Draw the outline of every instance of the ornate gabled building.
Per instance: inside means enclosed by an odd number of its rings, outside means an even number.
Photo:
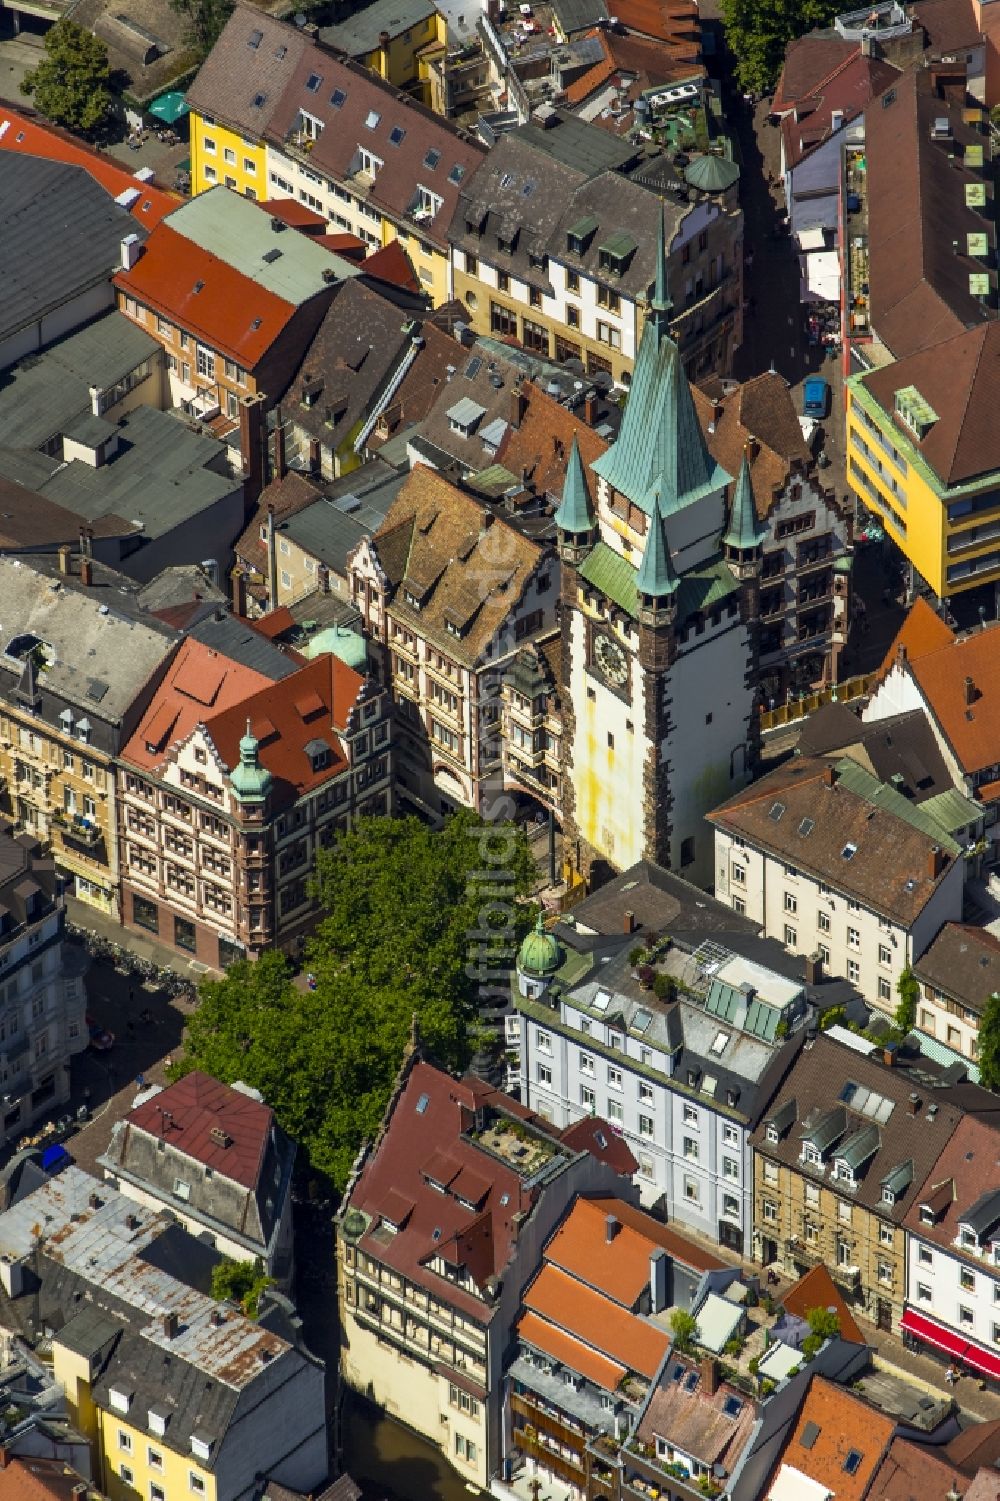
[[[562,566],[562,692],[564,723],[564,850],[568,864],[586,876],[597,859],[619,869],[645,858],[707,880],[711,867],[711,841],[701,820],[716,798],[741,787],[750,775],[755,743],[755,639],[761,536],[747,499],[745,475],[726,506],[732,477],[713,460],[706,447],[670,326],[664,234],[661,222],[654,297],[641,340],[619,437],[591,466],[593,500],[577,453],[573,454],[556,517]]]

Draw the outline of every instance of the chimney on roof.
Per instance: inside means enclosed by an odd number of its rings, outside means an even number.
[[[864,32],[862,36],[860,45],[861,55],[869,58],[873,55],[872,36],[870,32]]]
[[[836,109],[831,112],[831,133],[836,133],[841,129],[844,123],[844,111],[840,109]]]
[[[510,424],[514,429],[519,429],[527,408],[527,397],[523,389],[522,383],[518,381],[512,389],[510,395]]]
[[[607,1244],[612,1243],[620,1230],[620,1223],[615,1215],[610,1213],[605,1216],[605,1236]]]
[[[916,1116],[920,1108],[920,1097],[916,1091],[911,1091],[908,1098],[908,1113],[912,1116]]]
[[[275,410],[273,473],[272,478],[276,480],[282,480],[287,472],[285,438],[281,408],[279,404]]]
[[[58,548],[59,566],[59,570],[60,574],[66,576],[71,574],[72,570],[71,562],[72,556],[72,549],[67,543]]]
[[[88,1205],[92,1210],[96,1210],[102,1207],[103,1201],[96,1192],[92,1192],[88,1198]]]
[[[80,571],[79,576],[81,584],[85,587],[90,587],[93,582],[93,564],[92,559],[88,556],[82,556],[80,564]]]
[[[389,47],[391,39],[390,34],[387,30],[382,30],[379,34],[378,43],[380,49],[386,49]]]
[[[139,1227],[139,1219],[135,1214],[130,1213],[125,1216],[125,1226],[128,1231],[136,1231]]]
[[[934,844],[928,852],[927,871],[928,879],[935,880],[940,876],[944,868],[944,854],[939,845]]]
[[[702,1358],[701,1367],[702,1388],[706,1396],[714,1396],[720,1386],[720,1373],[719,1364],[715,1356],[707,1355]]]
[[[667,1271],[668,1259],[666,1253],[661,1247],[650,1253],[649,1263],[650,1267],[649,1287],[650,1291],[650,1310],[652,1314],[661,1313],[667,1306]]]
[[[588,426],[593,427],[597,423],[599,414],[599,403],[597,393],[591,390],[585,398],[583,412],[584,420]]]
[[[240,444],[243,481],[244,519],[249,523],[265,482],[266,444],[267,440],[264,410],[266,398],[259,394],[244,396],[240,403]]]
[[[972,705],[978,696],[973,678],[967,675],[964,680],[964,702],[967,707]]]
[[[142,252],[142,246],[138,234],[132,233],[123,238],[120,245],[121,257],[121,270],[128,271],[134,268]]]
[[[904,665],[908,660],[908,651],[906,645],[900,641],[897,647],[896,660],[898,665]]]
[[[758,455],[760,450],[760,444],[759,439],[755,436],[751,435],[747,438],[745,449],[748,461],[753,462]]]
[[[897,1043],[889,1043],[884,1046],[882,1060],[884,1065],[889,1068],[895,1067],[897,1062]]]
[[[212,1311],[211,1320],[213,1327],[221,1327],[225,1321],[225,1317],[221,1308],[216,1308]]]
[[[822,983],[823,977],[823,963],[821,954],[817,951],[808,955],[805,960],[804,973],[806,984],[812,986],[816,986]]]
[[[91,386],[88,388],[91,405],[91,411],[94,416],[102,416],[100,403],[102,394],[100,388],[96,386]]]
[[[836,785],[837,778],[837,774],[835,766],[831,764],[827,764],[823,769],[822,780],[824,785],[831,788]]]
[[[238,565],[233,568],[231,575],[231,606],[233,614],[238,617],[245,617],[247,612],[247,604],[246,581],[244,570]]]
[[[177,1335],[179,1327],[178,1315],[175,1310],[170,1310],[163,1313],[161,1323],[162,1330],[164,1337],[168,1340],[174,1339]]]
[[[630,934],[635,932],[637,927],[637,922],[634,912],[630,910],[626,910],[623,914],[623,933]]]

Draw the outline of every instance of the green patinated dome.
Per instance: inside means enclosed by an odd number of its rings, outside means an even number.
[[[737,181],[740,175],[739,167],[733,162],[725,158],[711,154],[706,154],[693,159],[683,172],[687,184],[703,192],[716,193],[725,191]]]
[[[259,743],[252,733],[250,723],[248,719],[246,733],[239,743],[240,761],[231,773],[230,780],[235,795],[242,802],[264,802],[269,792],[272,780],[271,773],[259,762]]]
[[[544,976],[554,974],[562,962],[562,954],[560,946],[556,938],[545,930],[541,914],[539,912],[534,929],[526,935],[519,950],[517,962],[519,970],[534,976]]]

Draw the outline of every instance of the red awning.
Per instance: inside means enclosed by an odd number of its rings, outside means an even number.
[[[926,1343],[931,1344],[995,1380],[1000,1380],[1000,1357],[978,1345],[967,1340],[961,1335],[932,1319],[907,1307],[901,1321],[901,1331]]]

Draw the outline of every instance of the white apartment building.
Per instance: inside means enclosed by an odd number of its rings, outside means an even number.
[[[1000,1137],[994,1127],[968,1114],[960,1120],[905,1219],[907,1234],[907,1304],[902,1323],[903,1334],[914,1348],[928,1349],[994,1380],[1000,1379],[1000,1190],[995,1179]]]
[[[903,798],[847,760],[834,764],[817,757],[803,757],[760,780],[708,816],[715,829],[715,896],[762,925],[764,936],[776,937],[791,952],[819,956],[825,968],[856,986],[869,1004],[889,1014],[896,1010],[898,977],[929,945],[943,923],[961,919],[965,867],[960,846]]]
[[[782,1042],[805,1011],[805,988],[707,940],[691,955],[666,948],[655,972],[668,982],[662,998],[641,978],[628,954],[621,954],[572,989],[563,990],[556,970],[563,957],[555,936],[535,933],[522,945],[514,1003],[520,1016],[520,1091],[523,1102],[560,1128],[596,1113],[623,1136],[638,1163],[637,1180],[643,1204],[664,1206],[668,1219],[686,1225],[742,1253],[751,1243],[753,1172],[748,1134],[757,1108],[769,1097],[795,1058],[796,1044]],[[551,957],[540,949],[541,942],[553,947]]]

